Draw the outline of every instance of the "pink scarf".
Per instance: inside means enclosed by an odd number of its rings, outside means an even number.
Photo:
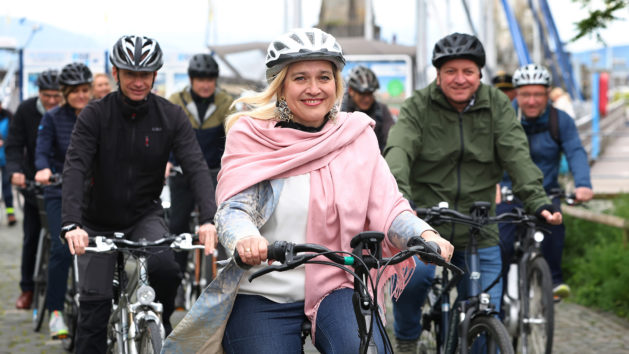
[[[349,240],[358,233],[367,230],[387,232],[394,219],[403,211],[412,209],[398,190],[396,182],[380,153],[376,137],[373,131],[374,121],[363,113],[348,113],[340,112],[335,122],[328,122],[321,131],[313,133],[289,128],[275,128],[276,122],[243,117],[236,123],[228,133],[216,195],[219,204],[245,189],[262,181],[283,178],[310,173],[310,200],[306,234],[307,242],[322,245],[333,250],[351,251]],[[353,277],[338,268],[322,265],[306,265],[305,313],[315,326],[317,308],[324,297],[332,291],[341,288],[353,288]],[[389,267],[380,281],[378,304],[383,304],[383,286],[394,273],[399,275],[394,295],[398,295],[406,284],[415,265],[412,258],[394,268]],[[383,256],[389,256],[399,251],[385,238],[383,245]]]

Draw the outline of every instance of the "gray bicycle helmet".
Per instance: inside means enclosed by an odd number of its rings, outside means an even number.
[[[551,74],[544,66],[535,64],[528,64],[517,69],[513,76],[513,85],[517,88],[522,86],[531,85],[541,85],[549,87],[551,84]]]
[[[219,76],[219,68],[217,63],[210,54],[196,54],[190,59],[188,69],[188,74],[190,78],[197,77],[201,78],[204,77],[214,78]]]
[[[379,87],[379,82],[377,77],[373,71],[368,68],[360,65],[353,68],[350,72],[347,79],[349,87],[356,91],[360,93],[372,93],[376,91]]]
[[[63,67],[61,72],[59,76],[59,82],[61,85],[72,86],[91,83],[93,81],[93,77],[91,72],[89,68],[85,65],[81,63],[71,63]]]
[[[438,70],[446,61],[454,59],[468,59],[474,61],[481,69],[485,64],[485,53],[483,45],[475,36],[461,33],[452,33],[452,34],[445,36],[436,43],[433,50],[432,63]]]
[[[147,37],[141,36],[127,35],[121,37],[114,45],[110,57],[111,64],[119,69],[124,69],[134,71],[153,72],[159,70],[163,64],[163,53],[157,41]]]
[[[58,71],[53,69],[49,69],[40,73],[37,79],[37,85],[40,90],[60,90],[58,79]]]
[[[342,70],[345,64],[345,59],[340,45],[333,36],[317,28],[311,28],[307,29],[295,29],[283,35],[271,42],[268,48],[265,63],[267,68],[266,73],[267,81],[270,83],[283,68],[291,63],[303,60],[327,60],[333,63],[337,70]]]

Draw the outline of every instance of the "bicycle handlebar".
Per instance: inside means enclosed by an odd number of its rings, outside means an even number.
[[[271,265],[254,273],[249,277],[249,281],[273,271],[284,271],[296,268],[298,266],[307,263],[314,258],[321,256],[325,257],[333,263],[339,265],[360,266],[361,263],[368,268],[377,268],[383,265],[391,265],[399,263],[415,255],[419,255],[422,260],[442,266],[457,272],[464,273],[459,268],[445,261],[440,255],[439,245],[431,241],[427,242],[420,237],[415,237],[408,241],[409,248],[400,252],[389,258],[376,259],[373,257],[362,257],[348,252],[340,251],[333,251],[323,246],[314,244],[299,244],[283,241],[276,241],[268,246],[267,253],[267,258],[280,262],[282,265]],[[244,263],[236,250],[233,256],[234,260],[238,266],[244,269],[251,269],[250,265]]]
[[[436,219],[439,221],[459,223],[479,228],[489,224],[502,223],[533,223],[537,224],[540,223],[540,219],[534,215],[526,214],[522,208],[514,208],[512,212],[505,213],[495,216],[477,216],[464,214],[456,210],[447,208],[437,207],[433,207],[431,208],[417,208],[416,211],[418,217],[429,220]]]
[[[29,192],[35,191],[41,188],[49,186],[57,186],[62,184],[62,175],[58,173],[57,173],[50,175],[49,181],[50,183],[46,185],[43,184],[34,180],[25,180],[25,187],[22,187],[19,189]]]
[[[124,239],[124,234],[120,233],[114,233],[114,238],[103,236],[89,237],[89,243],[95,246],[89,246],[85,248],[86,251],[98,253],[105,253],[117,250],[143,249],[162,245],[170,243],[170,248],[176,251],[199,249],[204,249],[204,245],[197,245],[193,244],[194,241],[198,241],[198,236],[187,233],[183,233],[179,235],[171,235],[165,236],[160,239],[153,241],[148,241],[144,239],[137,241],[133,241]]]

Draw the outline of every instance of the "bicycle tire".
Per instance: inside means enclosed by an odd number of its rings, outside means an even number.
[[[79,311],[78,294],[77,281],[74,276],[75,272],[74,263],[72,263],[70,269],[70,275],[68,278],[68,288],[65,297],[63,314],[65,322],[68,327],[68,336],[62,340],[62,347],[69,352],[73,352],[74,348],[77,330],[78,319]]]
[[[501,321],[494,316],[484,316],[478,316],[472,319],[467,334],[467,339],[468,347],[466,352],[480,352],[492,354],[494,353],[509,354],[513,354],[514,350],[508,333]]]
[[[524,285],[524,294],[521,295],[522,303],[522,313],[520,317],[520,322],[519,345],[523,352],[537,354],[543,353],[550,354],[552,351],[552,347],[554,327],[554,304],[552,290],[552,280],[550,270],[548,265],[544,258],[540,256],[530,260],[527,264],[527,273],[526,282]]]
[[[42,231],[38,244],[36,259],[36,266],[33,278],[34,283],[33,300],[33,321],[34,331],[38,332],[41,330],[46,312],[46,299],[48,271],[48,266],[50,254],[50,237]]]
[[[138,354],[152,354],[161,352],[163,339],[159,326],[155,321],[151,320],[143,321],[143,325],[140,329],[140,334],[138,342]]]

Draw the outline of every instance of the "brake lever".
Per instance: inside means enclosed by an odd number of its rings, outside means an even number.
[[[249,283],[254,279],[268,273],[273,271],[277,271],[281,272],[293,269],[311,259],[318,256],[318,254],[309,254],[307,255],[301,255],[293,257],[288,257],[291,259],[287,259],[286,262],[278,265],[270,265],[260,270],[255,272],[248,277]]]

